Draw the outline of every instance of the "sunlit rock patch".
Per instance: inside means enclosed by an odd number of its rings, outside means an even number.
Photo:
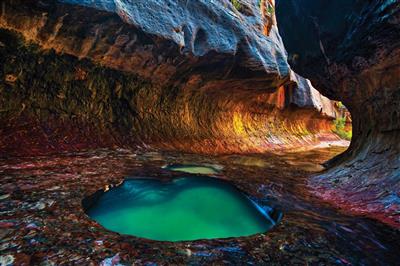
[[[149,147],[207,153],[258,152],[297,148],[312,147],[321,142],[333,142],[341,139],[333,132],[335,117],[340,114],[333,102],[317,93],[311,85],[300,77],[292,74],[292,82],[273,91],[233,89],[234,94],[225,89],[214,87],[199,90],[179,87],[164,87],[156,86],[150,81],[139,76],[99,66],[87,60],[79,60],[75,57],[57,54],[52,51],[43,51],[39,46],[26,44],[22,37],[12,32],[2,30],[0,35],[3,45],[0,50],[4,73],[15,73],[19,76],[14,84],[2,83],[0,92],[3,109],[0,115],[2,125],[0,145],[4,154],[37,154],[58,151],[69,151],[99,147]]]

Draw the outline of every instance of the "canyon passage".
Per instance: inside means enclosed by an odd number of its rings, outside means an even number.
[[[0,6],[0,265],[298,265],[397,265],[400,244],[400,2],[389,0],[341,0],[328,2],[320,0],[140,0],[134,1],[86,0],[3,0]]]

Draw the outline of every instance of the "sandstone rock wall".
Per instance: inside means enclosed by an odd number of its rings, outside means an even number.
[[[4,125],[2,143],[3,155],[23,149],[28,151],[77,149],[104,146],[148,146],[212,153],[266,151],[304,146],[310,147],[320,140],[338,140],[332,132],[332,120],[337,116],[332,102],[318,93],[306,80],[292,73],[287,62],[287,56],[276,27],[272,28],[268,36],[263,33],[264,22],[259,5],[252,1],[242,1],[239,10],[228,1],[21,1],[14,0],[1,2],[0,27],[4,29],[1,40],[3,83],[1,89],[4,108],[1,117]],[[7,77],[16,78],[12,82]]]
[[[34,154],[43,152],[112,146],[127,147],[148,146],[208,153],[245,152],[267,151],[313,145],[321,139],[337,139],[331,132],[333,118],[320,113],[311,102],[305,105],[292,93],[298,89],[306,93],[307,87],[298,88],[291,83],[287,86],[282,86],[275,92],[261,91],[255,92],[242,90],[232,94],[212,88],[197,90],[170,86],[166,87],[156,86],[149,81],[131,73],[124,73],[97,65],[88,60],[80,60],[72,56],[58,54],[53,51],[43,51],[39,46],[33,45],[27,46],[24,40],[16,34],[2,30],[0,34],[0,40],[3,44],[0,50],[3,77],[11,75],[15,78],[12,82],[5,80],[0,84],[0,89],[2,112],[0,117],[2,122],[0,147],[3,155],[27,153]]]
[[[311,185],[317,188],[318,194],[327,199],[345,205],[358,212],[371,214],[393,224],[400,225],[399,213],[400,206],[400,94],[400,1],[394,1],[323,1],[300,1],[280,0],[277,4],[279,28],[288,51],[291,64],[300,74],[310,79],[319,90],[332,98],[343,102],[351,112],[353,124],[353,140],[347,152],[330,161],[327,165],[338,166],[321,176],[315,177]]]
[[[19,31],[28,39],[40,44],[44,48],[52,48],[59,52],[70,54],[82,58],[89,58],[106,66],[138,74],[158,84],[193,82],[198,87],[220,80],[229,81],[229,86],[264,90],[268,86],[273,89],[287,81],[290,69],[287,63],[285,51],[276,30],[268,37],[264,36],[259,29],[263,23],[256,12],[251,16],[242,15],[227,1],[137,1],[129,2],[119,1],[112,5],[104,1],[77,2],[91,6],[89,7],[73,4],[63,4],[52,1],[4,1],[0,27]],[[105,6],[107,11],[96,9]]]

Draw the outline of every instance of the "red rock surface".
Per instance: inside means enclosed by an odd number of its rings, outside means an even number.
[[[3,34],[4,75],[12,74],[18,77],[13,84],[5,82],[1,91],[4,109],[0,118],[4,126],[0,131],[0,146],[3,156],[77,150],[98,147],[155,147],[207,153],[258,152],[287,149],[312,148],[321,141],[328,142],[340,141],[339,137],[332,132],[334,119],[338,112],[331,101],[318,93],[309,82],[291,72],[286,63],[286,56],[275,27],[270,36],[255,37],[257,27],[251,24],[251,33],[243,33],[235,20],[229,21],[235,26],[230,33],[244,38],[242,34],[253,36],[256,44],[237,45],[233,52],[222,51],[222,41],[209,40],[208,52],[200,56],[194,52],[182,53],[167,33],[142,31],[135,23],[121,20],[115,13],[74,5],[49,3],[45,4],[32,1],[21,4],[6,1],[3,5],[5,11],[0,20],[0,27],[21,33],[24,38]],[[262,44],[263,57],[256,56],[251,51]],[[232,10],[224,8],[220,16],[228,16]],[[37,45],[27,46],[29,40]]]
[[[280,1],[277,7],[278,13],[278,24],[294,68],[298,72],[310,79],[319,90],[334,99],[342,101],[349,109],[352,117],[353,129],[353,138],[349,149],[343,154],[330,161],[327,165],[336,167],[313,178],[310,183],[310,187],[323,198],[358,213],[375,217],[398,227],[400,223],[400,140],[400,51],[400,3],[396,1],[332,1],[328,3],[321,1]]]
[[[15,265],[62,264],[97,265],[113,258],[123,265],[141,265],[158,264],[185,265],[189,264],[202,265],[241,264],[246,261],[255,264],[276,263],[286,265],[307,263],[328,265],[335,264],[378,264],[395,265],[398,259],[399,241],[399,231],[383,224],[363,217],[358,217],[336,209],[309,193],[306,183],[310,176],[321,169],[321,163],[344,149],[331,148],[298,153],[287,153],[280,155],[257,154],[220,156],[203,156],[192,154],[157,152],[135,152],[124,150],[94,150],[86,152],[19,158],[0,159],[0,252],[0,260],[13,259]],[[267,233],[246,237],[171,243],[154,241],[114,233],[98,224],[85,215],[81,200],[99,190],[121,182],[127,176],[148,177],[166,180],[183,174],[162,169],[162,165],[175,163],[217,164],[224,167],[218,177],[234,184],[247,193],[262,206],[276,207],[284,213],[283,221]],[[201,178],[196,175],[190,175],[194,178]]]

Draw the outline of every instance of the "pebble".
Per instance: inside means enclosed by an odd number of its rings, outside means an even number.
[[[96,246],[100,246],[104,244],[104,241],[102,240],[98,240],[94,241],[94,242]]]
[[[30,223],[25,227],[28,229],[39,229],[39,225],[38,227],[35,223]]]
[[[124,266],[118,262],[120,262],[120,257],[118,252],[117,254],[112,257],[104,259],[100,264],[100,266]]]
[[[37,210],[41,210],[45,209],[46,205],[42,202],[38,202],[30,209]]]
[[[11,255],[3,255],[5,256],[0,256],[0,266],[9,266],[13,265],[14,260],[15,260],[13,256]]]
[[[11,222],[0,222],[0,228],[7,228],[14,227],[15,224]]]
[[[2,194],[4,195],[0,195],[0,200],[2,200],[6,199],[10,197],[10,194]]]
[[[184,250],[179,250],[178,253],[179,254],[185,255],[189,257],[192,255],[192,251],[189,249],[182,249]]]

